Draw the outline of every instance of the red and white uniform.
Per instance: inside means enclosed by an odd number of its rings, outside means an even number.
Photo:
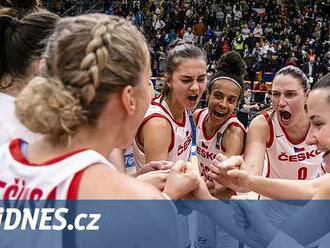
[[[168,121],[171,126],[171,143],[168,149],[168,161],[172,161],[175,162],[179,160],[187,161],[191,161],[192,132],[191,123],[190,125],[189,116],[186,110],[184,111],[184,115],[182,123],[175,121],[164,99],[160,104],[160,98],[155,98],[151,103],[142,123],[139,130],[140,130],[147,121],[153,118],[162,118]],[[143,167],[145,163],[145,155],[143,149],[140,144],[139,145],[136,137],[133,144],[134,150],[134,158],[139,168]]]
[[[114,166],[109,163],[102,155],[92,150],[78,150],[56,158],[52,159],[40,164],[34,164],[28,161],[22,151],[22,145],[28,145],[24,141],[17,139],[0,147],[1,166],[0,167],[0,200],[57,200],[76,199],[80,178],[84,169],[94,164],[99,163],[107,164],[114,170],[116,170]]]
[[[244,127],[236,117],[235,115],[231,115],[231,116],[219,129],[213,136],[209,137],[206,133],[206,128],[205,124],[208,117],[208,109],[207,108],[200,110],[197,115],[196,120],[196,150],[199,167],[202,176],[207,175],[207,171],[209,171],[209,165],[219,152],[225,153],[226,151],[222,144],[222,138],[224,133],[227,128],[231,126],[235,126],[240,128],[245,131]]]
[[[189,120],[189,116],[186,110],[184,111],[184,115],[182,123],[177,122],[173,117],[165,101],[160,102],[160,98],[156,98],[152,100],[152,101],[141,125],[138,132],[141,131],[140,130],[147,121],[153,118],[162,118],[168,121],[171,126],[171,143],[168,149],[168,161],[172,161],[175,162],[179,160],[187,161],[191,160],[192,132],[191,124]],[[181,231],[180,240],[181,238],[182,247],[188,247],[190,244],[189,229],[189,225],[187,216],[178,215],[179,227]],[[146,162],[143,147],[137,142],[137,135],[133,142],[134,154],[134,158],[136,163],[137,169],[142,168]]]
[[[307,145],[305,140],[307,133],[300,142],[293,142],[289,137],[284,128],[280,125],[275,112],[270,115],[265,112],[263,114],[268,122],[270,133],[270,139],[267,144],[264,165],[264,169],[263,173],[266,177],[283,179],[302,180],[309,180],[317,178],[322,172],[321,166],[322,160],[322,153],[313,145]],[[293,215],[299,208],[299,206],[289,205],[283,202],[275,201],[266,201],[264,205],[265,213],[269,221],[276,225],[284,222],[288,217]],[[263,199],[270,199],[263,196],[259,196]]]
[[[289,137],[285,130],[280,124],[275,113],[271,116],[265,112],[264,115],[269,124],[270,134],[270,139],[266,149],[266,157],[264,167],[264,176],[272,178],[300,180],[309,180],[317,178],[321,172],[322,157],[322,153],[318,151],[315,145],[307,145],[305,140],[307,133],[300,142],[294,143]]]
[[[20,200],[29,200],[27,201],[20,201],[19,204],[24,204],[24,207],[29,207],[30,200],[36,200],[34,202],[38,207],[43,209],[49,207],[47,200],[76,200],[80,181],[83,170],[92,165],[98,163],[102,163],[107,165],[114,170],[116,170],[102,155],[92,150],[81,149],[47,161],[39,164],[34,164],[28,161],[25,155],[28,144],[20,139],[16,139],[1,146],[0,151],[1,164],[0,169],[0,200],[11,200],[9,204],[16,204]],[[63,244],[63,232],[52,232],[48,235],[40,235],[41,231],[29,232],[14,232],[0,232],[1,247],[17,247],[22,246],[22,239],[27,247],[43,247],[46,243],[48,248],[61,248]],[[65,201],[53,201],[51,206],[56,208],[65,207]],[[19,238],[16,237],[19,233]]]
[[[209,115],[207,108],[198,111],[196,119],[196,152],[201,176],[206,176],[209,170],[209,165],[219,152],[225,153],[226,149],[222,145],[222,138],[225,131],[228,127],[233,126],[241,128],[245,131],[245,129],[235,115],[231,115],[229,119],[225,122],[213,136],[209,137],[206,133],[206,121]],[[215,225],[213,221],[202,213],[196,213],[196,237],[194,247],[199,248],[211,247],[222,248],[239,247],[239,241],[231,235]],[[213,181],[210,177],[208,180]]]
[[[15,97],[5,94],[0,92],[0,104],[1,108],[0,121],[0,146],[14,139],[19,138],[23,139],[30,143],[35,141],[41,137],[41,135],[36,134],[27,129],[24,125],[20,122],[15,113]]]

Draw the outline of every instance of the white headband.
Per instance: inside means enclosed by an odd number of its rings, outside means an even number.
[[[217,77],[213,79],[210,83],[211,84],[215,81],[217,80],[226,79],[233,82],[234,83],[238,86],[239,86],[239,87],[242,91],[242,86],[235,80],[233,78],[221,76],[219,77]]]

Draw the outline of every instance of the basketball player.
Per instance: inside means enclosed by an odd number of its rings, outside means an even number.
[[[0,148],[2,163],[0,169],[0,177],[1,183],[0,200],[94,199],[164,199],[163,194],[152,186],[115,171],[114,166],[108,162],[106,158],[114,147],[126,147],[130,144],[151,100],[149,85],[150,72],[149,55],[145,40],[136,27],[121,18],[97,14],[66,18],[58,21],[54,32],[49,40],[45,54],[46,62],[43,76],[32,79],[16,99],[16,112],[19,120],[32,131],[43,134],[43,138],[32,144],[20,139],[16,139]],[[197,177],[185,168],[185,163],[177,162],[167,179],[170,183],[165,185],[164,193],[175,200],[197,187],[198,182]],[[177,229],[172,226],[163,227],[150,214],[146,221],[153,221],[155,234],[159,239],[158,244],[150,244],[148,238],[136,241],[136,246],[169,247],[177,247]],[[10,190],[18,179],[29,191],[21,195],[13,194]],[[126,230],[122,230],[122,242],[129,241],[129,233],[130,223],[127,223]],[[111,246],[111,235],[104,229],[105,235],[100,238]],[[169,217],[176,221],[174,210],[169,208]],[[37,237],[33,243],[25,245],[38,247],[38,240],[43,237]],[[168,229],[169,235],[174,235],[174,241],[161,232]],[[61,247],[61,240],[57,240],[54,247]],[[94,240],[87,240],[85,244],[90,244]],[[148,211],[140,209],[147,216]],[[134,220],[134,214],[130,219]]]
[[[209,165],[218,153],[223,153],[229,157],[232,155],[239,155],[243,153],[245,134],[245,129],[233,113],[238,103],[243,91],[243,79],[245,68],[245,63],[237,52],[228,52],[221,57],[219,63],[220,65],[217,72],[211,79],[208,85],[208,108],[199,110],[194,113],[196,128],[197,157],[201,174],[206,180],[212,195],[220,199],[229,199],[234,192],[219,184],[214,182],[209,176]],[[197,223],[195,247],[239,247],[239,242],[230,235],[222,230],[216,230],[216,225],[207,216],[197,213]]]
[[[60,17],[47,11],[37,12],[25,15],[22,19],[18,19],[22,14],[19,8],[5,8],[0,11],[7,14],[0,14],[0,106],[1,110],[0,121],[0,145],[8,142],[12,139],[17,137],[22,138],[30,143],[39,137],[27,129],[19,122],[15,114],[15,108],[14,104],[16,96],[26,84],[38,71],[38,67],[40,60],[41,52],[44,48],[44,44],[42,41],[48,37],[52,31],[56,22]]]
[[[266,113],[255,118],[252,122],[248,131],[244,157],[246,165],[242,168],[252,175],[264,175],[271,178],[302,180],[309,180],[317,178],[321,172],[322,154],[314,145],[310,145],[306,143],[306,136],[310,126],[307,114],[304,109],[305,102],[308,92],[308,82],[307,78],[300,69],[292,66],[287,66],[277,72],[274,79],[272,89],[272,98],[274,110],[270,114]],[[282,223],[286,217],[290,215],[296,211],[297,206],[287,206],[271,200],[267,206],[267,215],[274,224]],[[217,175],[216,167],[213,171],[213,177],[216,181]]]
[[[302,247],[318,239],[329,232],[329,217],[328,202],[312,201],[298,211],[295,215],[279,227],[280,231],[276,233],[276,228],[268,223],[261,211],[257,211],[251,208],[251,205],[242,203],[238,204],[240,207],[236,209],[236,220],[240,227],[246,230],[249,229],[250,237],[263,242],[263,247]],[[313,180],[290,180],[265,178],[260,176],[250,175],[245,172],[236,169],[245,164],[241,157],[233,157],[221,163],[220,167],[223,171],[230,170],[221,175],[229,177],[232,183],[236,185],[236,189],[243,192],[250,191],[254,191],[274,199],[289,200],[330,200],[330,175],[327,174]],[[326,167],[330,164],[330,141],[329,137],[330,123],[330,118],[329,114],[330,106],[329,98],[330,94],[330,74],[327,74],[316,83],[308,97],[306,104],[307,111],[310,122],[310,128],[306,138],[306,143],[310,145],[316,145],[319,150],[323,152],[323,159]],[[329,243],[323,243],[321,239],[320,247],[327,247]]]
[[[134,143],[134,156],[138,167],[140,168],[147,162],[165,160],[174,162],[179,160],[190,161],[191,157],[192,135],[192,130],[189,118],[188,112],[195,109],[206,86],[206,74],[207,70],[206,63],[206,57],[201,49],[192,45],[183,43],[179,41],[176,46],[169,51],[166,62],[166,69],[165,84],[161,96],[152,101],[143,121],[138,130]],[[182,223],[181,228],[184,232],[183,237],[184,247],[190,247],[189,229],[187,217],[183,216],[180,220]]]

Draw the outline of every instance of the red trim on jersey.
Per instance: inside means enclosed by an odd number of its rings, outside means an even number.
[[[73,151],[67,153],[51,159],[45,161],[40,163],[33,163],[28,160],[27,159],[22,153],[21,149],[20,148],[22,142],[24,142],[20,139],[14,139],[16,140],[12,140],[9,146],[9,148],[11,155],[13,159],[22,164],[28,166],[49,166],[53,164],[61,161],[80,152],[88,150],[87,148],[80,149]]]
[[[202,113],[206,110],[207,110],[205,107],[204,109],[200,109],[199,112],[197,109],[198,112],[196,116],[195,123],[195,124],[197,127]]]
[[[271,165],[270,164],[269,155],[266,149],[267,161],[267,167],[268,165],[266,177],[269,178],[270,176],[270,167]]]
[[[207,141],[208,141],[214,138],[215,136],[221,128],[222,126],[226,124],[226,123],[230,118],[225,121],[225,122],[220,125],[218,129],[212,136],[208,136],[206,130],[206,121],[209,116],[209,115],[208,113],[202,121],[202,131],[204,136]]]
[[[226,149],[223,145],[221,141],[221,148],[224,153],[226,153]]]
[[[168,149],[168,152],[171,152],[174,147],[175,134],[173,129],[171,121],[165,116],[161,114],[157,113],[154,113],[150,115],[146,117],[145,117],[138,130],[136,137],[136,142],[139,149],[143,152],[144,152],[144,150],[142,146],[139,142],[138,138],[143,127],[146,123],[148,121],[153,118],[161,118],[166,120],[169,122],[171,129],[171,142]]]
[[[240,123],[236,122],[231,122],[228,126],[227,128],[231,126],[234,126],[239,128],[243,130],[244,134],[245,135],[246,135],[246,131],[244,127],[242,127],[242,125]],[[223,152],[226,152],[226,149],[223,145],[221,141],[221,148]],[[233,118],[236,116],[231,117]]]
[[[273,143],[274,137],[274,129],[272,121],[268,113],[267,112],[263,112],[262,114],[265,118],[268,123],[270,132],[270,136],[269,140],[266,144],[266,147],[269,148],[270,148]]]
[[[306,138],[309,131],[310,125],[309,126],[307,130],[307,131],[302,138],[302,139],[297,142],[294,142],[289,136],[289,135],[285,129],[280,123],[279,121],[279,124],[285,136],[290,143],[294,145],[298,145],[304,142]]]
[[[246,133],[246,131],[244,127],[238,122],[231,122],[228,126],[228,127],[233,126],[240,128],[244,133],[245,135]]]
[[[151,105],[158,106],[167,114],[168,114],[173,121],[179,126],[181,127],[185,127],[186,121],[186,112],[184,109],[183,114],[183,119],[182,123],[179,122],[174,119],[172,115],[162,104],[155,101],[153,101],[152,100]]]
[[[56,186],[50,193],[47,198],[47,200],[55,200],[56,198],[56,188],[57,190]]]
[[[224,124],[225,125],[231,118],[235,118],[236,116],[237,115],[231,114],[230,114],[229,118],[220,125],[218,129],[213,135],[214,136],[208,136],[206,132],[206,120],[209,116],[209,115],[208,113],[202,121],[202,131],[204,136],[207,141],[208,141],[214,138],[215,136]],[[245,134],[245,129],[243,129],[244,131]],[[227,125],[229,126],[232,124]]]
[[[79,187],[81,180],[81,179],[86,168],[83,169],[76,173],[75,174],[70,184],[67,195],[67,199],[70,200],[77,200]]]
[[[327,174],[327,173],[322,164],[321,163],[321,168],[324,173]]]

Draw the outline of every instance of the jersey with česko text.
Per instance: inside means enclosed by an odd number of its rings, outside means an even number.
[[[270,139],[267,144],[265,157],[263,174],[267,177],[273,178],[297,180],[309,180],[317,178],[321,172],[322,154],[314,145],[311,146],[306,144],[305,136],[300,143],[291,142],[290,139],[280,124],[278,120],[275,112],[270,115],[265,112],[264,115],[268,123],[270,131]],[[278,225],[294,214],[301,207],[294,205],[289,205],[281,201],[266,201],[263,205],[266,216],[271,223]],[[260,195],[260,199],[268,199],[270,198]]]
[[[315,145],[310,145],[306,144],[306,137],[299,143],[294,143],[290,141],[290,139],[285,130],[280,124],[275,113],[270,116],[265,111],[264,115],[268,123],[270,130],[270,139],[266,149],[266,155],[264,167],[264,175],[271,178],[275,178],[299,180],[309,180],[317,178],[322,171],[321,167],[322,161],[322,154]]]
[[[187,161],[191,161],[192,132],[191,123],[190,125],[189,116],[186,110],[184,112],[183,122],[181,123],[175,121],[165,101],[164,100],[160,102],[160,98],[155,98],[151,103],[148,109],[140,128],[149,120],[153,118],[162,118],[168,121],[171,126],[171,143],[168,149],[168,161],[172,161],[175,162],[179,160]],[[143,167],[145,163],[145,155],[143,149],[137,140],[137,135],[133,143],[134,151],[134,157],[136,164],[139,168]]]
[[[225,131],[229,126],[236,126],[240,128],[245,132],[245,129],[238,119],[237,119],[235,115],[231,115],[230,117],[219,129],[212,137],[207,137],[206,132],[206,128],[205,123],[208,117],[208,109],[203,109],[198,112],[196,120],[196,150],[199,167],[202,176],[206,176],[209,170],[209,165],[216,156],[220,152],[224,154],[226,152],[224,147],[222,145],[222,138]]]
[[[58,200],[75,199],[77,196],[71,193],[75,192],[76,194],[78,185],[73,185],[75,177],[78,173],[93,164],[100,163],[108,165],[111,169],[116,170],[114,166],[109,163],[102,155],[92,150],[79,150],[48,161],[39,165],[33,164],[26,159],[21,150],[22,140],[17,139],[0,147],[0,156],[1,160],[0,173],[0,200],[49,200]]]

